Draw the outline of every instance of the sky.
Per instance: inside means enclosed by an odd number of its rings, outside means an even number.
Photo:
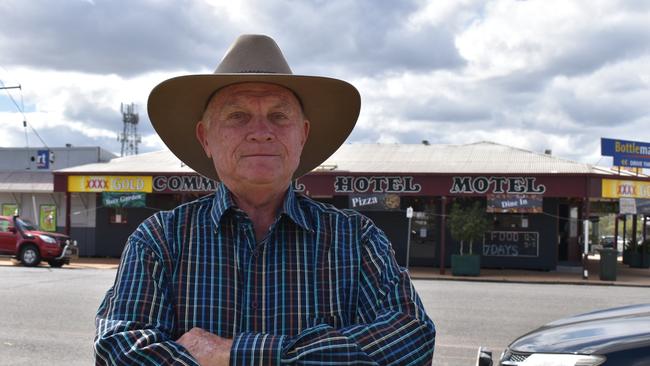
[[[0,86],[22,86],[18,89],[0,90],[0,147],[100,146],[119,155],[121,147],[116,135],[123,130],[121,103],[134,103],[139,116],[140,153],[166,149],[149,122],[146,107],[149,91],[162,80],[181,75],[213,72],[229,45],[242,33],[268,34],[277,41],[295,74],[327,76],[347,80],[359,89],[362,100],[361,114],[348,143],[403,143],[460,144],[490,141],[542,153],[549,148],[555,156],[591,164],[611,166],[611,159],[600,155],[600,137],[650,142],[650,2],[631,0],[446,0],[425,1],[361,0],[249,0],[235,1],[211,0],[4,0],[0,2]]]

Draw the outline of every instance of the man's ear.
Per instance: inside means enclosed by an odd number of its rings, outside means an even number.
[[[196,137],[198,141],[201,145],[202,146],[205,153],[208,158],[211,158],[211,154],[209,149],[208,138],[207,139],[208,130],[206,125],[203,121],[199,121],[196,125],[195,129]]]

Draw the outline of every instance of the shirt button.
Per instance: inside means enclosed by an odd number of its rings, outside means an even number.
[[[256,301],[253,301],[251,304],[251,308],[255,310],[258,308],[258,305]]]

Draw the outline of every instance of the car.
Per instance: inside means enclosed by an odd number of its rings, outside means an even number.
[[[518,338],[509,345],[500,357],[499,365],[508,366],[533,366],[537,365],[554,366],[574,365],[587,366],[625,366],[650,365],[650,303],[610,308],[573,316],[551,322]],[[491,365],[491,353],[480,348],[476,365]]]
[[[41,261],[45,261],[52,267],[59,267],[70,263],[70,259],[74,257],[78,257],[77,242],[66,235],[53,232],[40,231],[32,224],[29,221],[18,216],[0,216],[0,255],[10,256],[18,260],[25,266],[37,266]]]

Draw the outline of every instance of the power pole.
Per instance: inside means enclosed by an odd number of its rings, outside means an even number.
[[[121,143],[121,156],[130,155],[138,155],[138,145],[141,141],[141,137],[137,132],[137,125],[139,121],[139,116],[136,110],[136,106],[132,103],[128,105],[121,103],[121,110],[123,118],[123,132],[118,135],[118,139]]]

